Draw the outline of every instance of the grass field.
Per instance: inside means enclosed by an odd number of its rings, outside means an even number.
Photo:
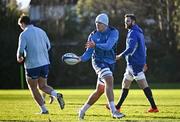
[[[38,115],[39,109],[36,105],[32,99],[29,90],[0,90],[0,121],[4,121],[11,122],[17,121],[26,122],[24,121],[33,122],[38,122],[42,121],[47,122],[54,122],[58,121],[59,122],[66,121],[70,122],[71,121],[79,121],[77,115],[78,110],[86,100],[89,95],[93,90],[92,89],[88,90],[84,89],[64,89],[60,90],[64,95],[64,100],[65,98],[66,105],[64,110],[60,110],[56,100],[52,105],[48,103],[49,97],[46,98],[46,105],[50,113],[49,115]],[[145,111],[149,108],[149,104],[146,99],[142,91],[137,89],[138,90],[130,90],[129,95],[126,100],[122,108],[122,112],[127,116],[121,119],[113,119],[111,116],[109,111],[105,109],[106,99],[104,94],[97,103],[93,106],[86,112],[85,121],[102,121],[106,122],[117,121],[121,121],[132,122],[136,121],[141,122],[148,121],[162,121],[160,122],[169,121],[176,122],[180,121],[180,89],[172,90],[174,89],[169,89],[153,90],[154,97],[158,105],[160,112],[158,113],[146,113]],[[117,101],[119,94],[119,90],[115,89],[115,101]]]

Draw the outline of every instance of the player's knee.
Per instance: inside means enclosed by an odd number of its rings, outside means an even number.
[[[107,76],[103,78],[104,82],[108,87],[112,87],[113,85],[113,77],[111,76]]]
[[[46,87],[46,85],[39,85],[39,89],[43,91]]]
[[[128,85],[124,83],[123,85],[122,83],[122,89],[125,89],[123,88],[128,89],[130,88],[130,85]]]
[[[37,85],[35,84],[28,83],[28,85],[29,89],[33,90],[37,90]]]
[[[144,79],[140,79],[142,80],[137,80],[138,86],[142,89],[147,88],[145,87],[149,87],[147,81]]]
[[[104,92],[104,88],[100,88],[98,91],[99,94],[103,94]]]
[[[125,78],[124,77],[122,84],[122,89],[125,88],[125,89],[129,89],[131,85],[131,82],[133,81],[128,80]]]
[[[96,92],[98,95],[102,95],[104,92],[104,85],[99,85],[96,90]]]
[[[30,86],[29,88],[33,93],[38,92],[38,88],[36,87],[34,87]]]

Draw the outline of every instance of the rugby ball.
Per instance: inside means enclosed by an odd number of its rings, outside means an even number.
[[[74,65],[78,63],[79,62],[79,58],[76,54],[72,53],[65,53],[62,57],[62,61],[67,64],[70,65]]]

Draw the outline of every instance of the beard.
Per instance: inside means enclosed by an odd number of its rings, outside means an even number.
[[[127,29],[131,29],[133,25],[132,24],[132,23],[128,25],[126,23],[125,28]]]

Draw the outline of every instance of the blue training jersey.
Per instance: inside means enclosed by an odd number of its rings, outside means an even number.
[[[50,48],[50,43],[48,38],[45,32],[41,29],[32,25],[28,25],[20,35],[19,38],[19,43],[17,52],[17,56],[26,52],[25,64],[24,62],[24,64],[26,69],[36,68],[37,67],[45,65],[50,64],[49,59],[48,51]]]
[[[126,47],[125,51],[122,52],[121,55],[126,58],[126,61],[128,65],[142,65],[146,64],[146,50],[144,38],[143,32],[141,28],[137,25],[135,23],[132,28],[128,30],[128,33],[126,39]]]
[[[93,40],[96,44],[97,45],[93,48],[87,48],[83,55],[81,57],[81,61],[84,62],[88,60],[92,57],[92,61],[104,62],[110,64],[112,64],[116,62],[115,57],[116,59],[116,45],[119,38],[119,34],[118,30],[112,27],[108,27],[104,32],[94,31],[89,35],[88,40],[89,41]]]

